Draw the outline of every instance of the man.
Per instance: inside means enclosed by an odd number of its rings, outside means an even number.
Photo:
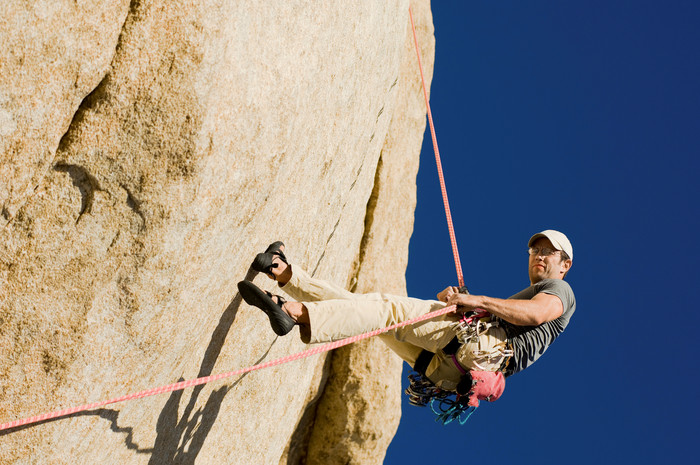
[[[377,336],[414,368],[422,355],[429,353],[428,363],[421,367],[424,375],[439,388],[454,392],[466,372],[502,372],[507,376],[523,370],[538,359],[565,328],[575,310],[575,298],[570,286],[563,280],[572,266],[573,250],[568,238],[560,231],[546,230],[532,236],[528,242],[529,252],[528,270],[531,286],[507,299],[501,299],[460,293],[456,287],[448,287],[437,295],[438,301],[417,299],[380,293],[354,294],[334,284],[309,276],[301,267],[287,263],[282,242],[272,243],[265,252],[258,255],[252,265],[255,270],[265,273],[296,301],[287,302],[281,297],[262,290],[249,281],[242,281],[237,285],[245,302],[261,309],[268,315],[273,330],[279,335],[286,335],[298,324],[302,341],[308,343],[330,342],[388,326],[452,305],[457,305],[458,311],[388,332]],[[470,325],[460,321],[463,312],[483,310],[494,316],[474,319]]]

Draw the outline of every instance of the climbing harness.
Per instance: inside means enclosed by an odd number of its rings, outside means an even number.
[[[486,312],[481,312],[472,315],[467,318],[463,317],[452,325],[458,339],[461,344],[461,349],[469,346],[472,353],[473,361],[477,368],[483,371],[488,371],[488,368],[481,365],[487,363],[492,366],[497,365],[503,369],[513,355],[513,351],[505,341],[500,342],[490,349],[481,346],[480,336],[484,335],[491,327],[500,327],[499,320]],[[455,355],[452,355],[453,359],[456,363]],[[475,344],[475,348],[470,347]]]
[[[478,371],[467,371],[458,362],[456,354],[462,344],[460,338],[456,337],[441,351],[449,356],[462,375],[454,391],[443,389],[435,385],[428,377],[425,372],[435,354],[427,350],[423,350],[414,365],[414,371],[408,374],[409,385],[404,392],[408,397],[410,405],[421,407],[429,405],[437,417],[436,421],[446,425],[457,419],[463,426],[479,405],[479,400],[494,401],[498,399],[502,393],[505,383],[502,372]]]
[[[436,421],[446,425],[457,419],[463,426],[478,407],[480,400],[495,401],[501,396],[505,387],[505,378],[503,373],[512,355],[512,349],[505,344],[490,351],[475,350],[474,357],[497,357],[500,367],[498,371],[466,371],[458,361],[456,354],[467,343],[478,342],[478,331],[487,329],[491,323],[482,321],[490,317],[483,316],[483,312],[462,317],[458,323],[459,329],[457,335],[441,351],[449,356],[462,375],[454,391],[442,389],[434,384],[426,375],[426,371],[435,354],[425,349],[420,353],[414,365],[414,371],[408,375],[409,385],[405,392],[411,405],[422,407],[429,405],[437,417]]]
[[[414,371],[408,375],[409,386],[405,391],[411,405],[424,407],[430,405],[432,410],[437,416],[436,420],[446,425],[457,419],[463,426],[479,405],[479,400],[494,401],[500,397],[505,386],[505,379],[503,374],[513,354],[512,348],[504,341],[487,350],[481,347],[479,337],[491,328],[499,326],[499,322],[487,312],[471,312],[464,315],[452,325],[456,335],[442,350],[451,360],[462,376],[455,390],[451,391],[439,388],[427,377],[426,371],[435,354],[425,349],[419,355],[414,365]],[[471,357],[474,363],[481,371],[467,371],[458,361],[459,352],[466,349],[472,352]],[[488,371],[479,362],[499,366],[498,372]]]

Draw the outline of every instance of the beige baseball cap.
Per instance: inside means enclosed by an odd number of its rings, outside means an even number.
[[[531,246],[539,238],[544,237],[550,240],[554,247],[565,252],[569,257],[569,258],[573,260],[573,249],[571,244],[569,240],[566,235],[558,231],[554,230],[546,230],[533,235],[530,239],[527,246]]]

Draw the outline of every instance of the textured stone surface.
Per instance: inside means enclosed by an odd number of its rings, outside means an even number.
[[[130,2],[62,1],[2,4],[0,40],[9,45],[0,56],[0,131],[2,136],[0,202],[0,422],[259,363],[305,349],[297,337],[275,338],[261,312],[242,304],[234,285],[245,276],[251,257],[274,239],[285,239],[292,259],[315,274],[364,291],[379,285],[392,292],[403,292],[408,239],[412,229],[417,161],[425,121],[417,75],[408,69],[413,49],[407,46],[408,1],[365,0],[361,2],[136,0]],[[0,442],[0,463],[195,463],[295,463],[344,456],[352,463],[379,463],[398,423],[399,363],[374,341],[333,356],[331,363],[321,356],[205,386],[124,403],[5,434]],[[433,54],[429,5],[420,1],[415,7],[428,68]],[[334,418],[336,393],[348,398],[345,423]],[[266,277],[254,278],[262,286],[271,287]],[[377,391],[388,400],[375,406]]]
[[[412,155],[422,142],[425,125],[425,105],[421,86],[413,36],[407,19],[404,52],[397,86],[400,90],[389,131],[385,139],[365,220],[365,231],[357,263],[357,279],[352,288],[355,292],[372,292],[380,289],[384,292],[405,295],[405,272],[408,262],[409,231],[413,230],[413,214],[416,202],[415,181],[419,158]],[[319,408],[309,447],[309,464],[350,463],[376,464],[381,462],[398,426],[401,407],[401,382],[402,362],[384,343],[375,338],[338,349],[333,353],[331,371]],[[427,83],[431,81],[435,46],[430,5],[426,2],[413,2],[412,6]]]
[[[0,7],[0,36],[3,45],[0,49],[0,177],[0,226],[4,226],[26,201],[50,168],[60,139],[66,131],[79,104],[85,97],[106,75],[114,55],[120,32],[128,11],[129,0],[94,0],[90,1],[58,0],[35,0],[28,2],[1,2]]]

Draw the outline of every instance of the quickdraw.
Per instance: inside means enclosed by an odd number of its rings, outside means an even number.
[[[478,401],[476,407],[470,398],[471,392],[467,395],[460,395],[459,393],[440,389],[436,386],[426,377],[417,372],[413,372],[408,375],[409,385],[405,392],[409,399],[409,403],[414,406],[423,407],[430,405],[432,411],[437,417],[435,421],[446,425],[457,419],[461,425],[465,424],[478,406]]]

